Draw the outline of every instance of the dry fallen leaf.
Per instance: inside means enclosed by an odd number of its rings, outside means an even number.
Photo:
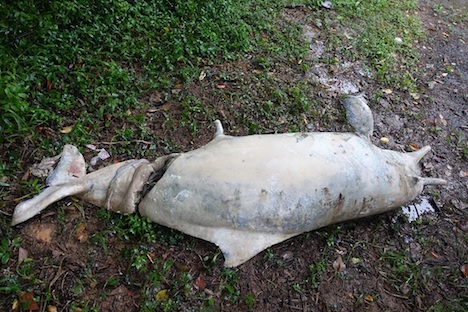
[[[200,274],[196,280],[194,281],[194,285],[197,290],[204,290],[206,286],[206,282],[203,274]]]
[[[187,265],[182,263],[176,262],[174,265],[177,269],[184,272],[188,272],[190,269]]]
[[[96,151],[99,151],[98,155],[92,158],[90,161],[91,166],[95,166],[99,160],[104,160],[110,157],[110,155],[104,148]]]
[[[87,144],[86,146],[87,148],[93,150],[94,152],[97,148],[95,145],[91,144]]]
[[[11,310],[15,310],[19,308],[19,303],[18,299],[15,299],[12,304],[12,306]]]
[[[460,269],[463,274],[464,277],[468,277],[468,264],[465,264],[461,266]]]
[[[413,98],[413,99],[417,100],[420,99],[420,94],[416,93],[410,93],[410,94]]]
[[[21,264],[24,260],[24,259],[28,258],[29,254],[27,250],[21,247],[19,247],[18,260],[18,264]]]
[[[19,299],[21,307],[25,310],[33,311],[37,311],[39,310],[39,306],[35,300],[34,302],[34,292],[26,292],[21,294]]]
[[[390,89],[383,89],[382,92],[384,92],[386,94],[392,94],[393,91]]]
[[[417,144],[413,143],[411,143],[408,145],[411,151],[416,151],[420,149],[420,148]]]
[[[75,237],[79,242],[83,243],[87,241],[88,239],[88,235],[86,231],[86,228],[85,223],[80,223],[77,228],[75,233]]]
[[[161,302],[166,301],[170,298],[169,297],[167,293],[167,291],[168,290],[164,289],[160,291],[156,294],[156,301]]]
[[[67,126],[61,129],[60,132],[64,134],[70,133],[73,129],[74,125],[71,125]]]
[[[205,71],[201,71],[200,75],[199,76],[199,81],[202,81],[206,76],[206,72]]]
[[[47,307],[47,311],[50,312],[55,312],[59,311],[56,309],[58,308],[52,305],[48,305]]]
[[[333,262],[333,267],[336,272],[341,272],[345,270],[346,268],[346,266],[343,261],[341,255]]]
[[[442,115],[443,114],[439,114],[439,119],[440,123],[444,126],[447,126],[447,122]]]
[[[373,301],[373,297],[370,295],[366,295],[364,298],[365,302],[368,303],[372,303]]]
[[[146,255],[149,260],[153,265],[154,263],[155,254],[151,252],[147,252],[147,253]]]

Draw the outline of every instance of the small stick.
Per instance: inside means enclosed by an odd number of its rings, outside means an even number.
[[[112,145],[120,144],[131,143],[141,143],[149,145],[153,144],[153,142],[146,141],[144,140],[133,140],[129,141],[123,141],[105,142],[98,142],[95,144]]]

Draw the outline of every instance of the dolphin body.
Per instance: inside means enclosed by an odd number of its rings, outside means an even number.
[[[65,145],[59,165],[47,180],[48,187],[34,197],[20,204],[15,208],[12,225],[20,224],[38,214],[49,205],[67,196],[75,195],[90,203],[121,213],[133,213],[137,211],[157,223],[214,243],[219,246],[225,256],[225,266],[238,266],[268,247],[294,236],[332,224],[385,212],[403,205],[415,199],[422,192],[424,185],[441,185],[447,182],[441,179],[421,177],[418,162],[430,149],[429,145],[411,154],[377,148],[370,142],[373,126],[372,115],[364,98],[360,96],[348,96],[344,101],[349,122],[355,127],[356,133],[289,133],[236,137],[225,135],[220,122],[216,121],[216,132],[212,141],[200,148],[186,153],[166,155],[151,162],[144,159],[127,161],[109,166],[86,175],[84,158],[73,145]]]

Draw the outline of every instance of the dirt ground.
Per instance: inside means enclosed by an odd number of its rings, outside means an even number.
[[[220,258],[208,269],[202,259],[218,254],[218,249],[212,244],[182,235],[175,242],[153,246],[151,253],[154,257],[176,262],[168,276],[177,280],[181,272],[188,272],[195,278],[202,276],[206,283],[203,291],[191,286],[186,299],[177,306],[182,310],[200,310],[204,299],[214,297],[214,306],[204,310],[236,311],[342,311],[452,311],[468,300],[468,280],[459,269],[468,263],[466,233],[468,229],[468,154],[467,147],[468,123],[468,21],[457,18],[468,10],[466,1],[441,1],[446,7],[439,11],[433,9],[439,1],[421,0],[418,12],[428,39],[416,43],[421,55],[417,77],[418,93],[414,94],[396,88],[384,93],[377,102],[369,102],[375,118],[375,130],[372,140],[379,147],[400,151],[430,145],[433,149],[422,161],[422,175],[447,179],[448,185],[441,187],[429,187],[423,193],[436,211],[423,216],[418,224],[409,223],[398,210],[386,214],[333,226],[293,238],[274,246],[237,268],[238,300],[228,300],[220,285],[226,282]],[[60,212],[50,209],[40,216],[14,229],[29,248],[30,257],[44,260],[39,278],[49,285],[55,303],[60,310],[68,310],[72,301],[76,302],[76,280],[87,281],[79,295],[83,303],[97,306],[99,311],[142,311],[142,274],[131,269],[124,251],[139,241],[126,240],[110,235],[106,236],[108,251],[89,239],[95,233],[109,229],[96,213],[96,208],[86,205],[82,211],[69,200],[62,202]],[[388,87],[380,86],[361,72],[358,64],[336,69],[322,63],[304,74],[289,68],[276,68],[278,80],[309,79],[317,82],[316,94],[324,108],[334,113],[341,109],[339,97],[342,92],[363,91],[369,98]],[[207,143],[213,130],[206,120],[199,127],[208,129],[196,136],[157,126],[165,117],[163,110],[148,114],[156,137],[170,136],[185,152]],[[228,119],[237,107],[221,107],[224,100],[219,93],[209,93],[206,85],[196,81],[181,91],[201,97]],[[222,70],[253,72],[255,66],[249,60],[212,66],[210,73],[214,78]],[[306,39],[311,40],[311,59],[321,53],[318,25],[304,25]],[[337,119],[337,124],[331,125],[312,122],[307,129],[314,131],[350,131],[343,119]],[[300,21],[309,13],[306,8],[286,9],[284,18]],[[225,123],[225,132],[235,135],[245,135],[247,130]],[[341,256],[347,268],[338,273],[332,265]],[[256,300],[251,306],[245,299],[248,293]],[[107,282],[116,276],[119,282],[111,285]],[[79,227],[85,215],[87,225]],[[382,137],[389,138],[388,144],[381,142]],[[62,217],[65,225],[57,222]],[[174,106],[178,103],[165,103]]]

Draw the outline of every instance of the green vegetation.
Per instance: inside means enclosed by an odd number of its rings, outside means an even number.
[[[418,17],[410,13],[417,8],[417,1],[413,0],[406,1],[390,0],[373,0],[364,2],[351,0],[338,0],[333,2],[336,9],[336,14],[324,17],[319,20],[322,28],[326,30],[321,37],[327,41],[329,50],[336,52],[331,54],[336,58],[331,62],[341,62],[345,60],[363,60],[372,72],[376,73],[378,79],[387,84],[398,84],[400,88],[412,90],[416,87],[414,75],[417,71],[416,62],[418,58],[415,42],[425,37]],[[341,28],[337,30],[334,18],[338,20]],[[318,12],[313,18],[317,20],[320,16]]]
[[[0,142],[10,142],[35,133],[35,129],[40,126],[57,127],[75,124],[69,140],[74,142],[95,137],[104,128],[109,126],[109,118],[125,118],[126,110],[140,106],[139,97],[146,92],[159,88],[170,88],[176,79],[190,80],[194,77],[196,67],[201,63],[212,62],[216,59],[230,59],[254,47],[254,43],[261,32],[273,28],[272,18],[278,7],[261,1],[254,4],[249,1],[168,1],[164,0],[139,2],[70,0],[41,2],[17,1],[0,5],[2,20],[0,31],[0,66],[1,70],[0,91],[0,129],[3,134]]]

